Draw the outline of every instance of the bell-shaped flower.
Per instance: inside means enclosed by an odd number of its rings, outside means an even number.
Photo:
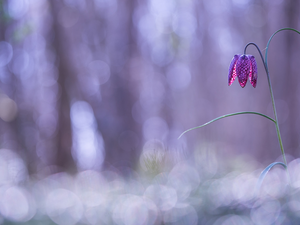
[[[236,77],[238,77],[238,81],[243,89],[247,83],[248,77],[254,89],[256,87],[257,77],[257,66],[256,61],[254,56],[250,55],[244,55],[235,55],[233,58],[229,67],[228,83],[229,87],[232,84]]]

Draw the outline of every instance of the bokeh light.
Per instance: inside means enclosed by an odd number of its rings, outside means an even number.
[[[140,225],[173,224],[251,225],[256,224],[298,224],[300,216],[299,106],[298,64],[300,44],[298,36],[286,33],[276,36],[270,45],[268,59],[283,142],[288,154],[289,177],[280,165],[270,170],[258,189],[257,181],[263,168],[275,159],[281,161],[277,137],[273,124],[261,118],[253,118],[246,115],[228,118],[178,137],[185,130],[202,124],[224,114],[241,111],[257,111],[272,117],[273,113],[267,82],[259,56],[254,47],[248,48],[247,53],[255,56],[258,62],[259,82],[256,89],[247,86],[242,90],[236,82],[228,89],[227,82],[228,65],[234,54],[242,54],[246,43],[254,41],[264,53],[266,44],[271,33],[282,27],[299,27],[300,6],[298,1],[202,0],[162,0],[131,1],[111,0],[64,0],[60,1],[0,0],[0,224],[105,224]]]

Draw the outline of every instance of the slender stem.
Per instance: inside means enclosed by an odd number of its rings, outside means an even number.
[[[266,66],[265,61],[261,51],[257,45],[255,43],[251,42],[247,44],[244,49],[244,54],[246,54],[246,50],[248,46],[253,45],[256,47],[260,55],[264,65],[266,72],[267,72],[268,80],[270,80],[268,74],[267,70],[268,72],[267,64]],[[269,83],[270,85],[270,82]]]
[[[273,110],[275,119],[275,124],[277,135],[279,142],[281,151],[283,158],[284,163],[287,165],[287,163],[284,150],[281,136],[278,122],[278,118],[276,109],[274,97],[273,93],[272,86],[269,74],[268,68],[267,61],[265,61],[261,52],[259,48],[256,44],[251,42],[246,45],[244,51],[244,55],[246,52],[246,50],[248,46],[253,45],[256,47],[260,55],[263,62],[264,66],[267,76],[268,83],[271,97]],[[266,48],[266,54],[267,52],[268,48],[267,50]],[[273,34],[272,38],[274,36]]]
[[[263,58],[263,56],[258,46],[254,43],[249,43],[245,46],[244,53],[245,55],[247,47],[250,45],[254,45],[257,49],[262,59],[265,69],[267,76],[270,93],[272,101],[272,105],[275,118],[275,124],[278,138],[282,154],[284,163],[287,165],[287,163],[281,137],[278,120],[277,114],[274,97],[272,87],[270,78],[269,74],[267,58],[268,54],[269,45],[271,41],[275,34],[276,34],[279,32],[286,30],[290,30],[300,34],[300,32],[299,31],[292,28],[284,28],[277,30],[270,38],[267,44],[265,55],[265,58]]]
[[[264,63],[268,78],[269,85],[270,89],[270,91],[272,98],[272,102],[275,118],[276,124],[275,122],[278,137],[282,153],[284,161],[285,164],[287,165],[284,151],[283,146],[279,129],[278,121],[277,116],[275,105],[272,88],[269,76],[268,65],[267,59],[269,46],[272,39],[277,33],[286,30],[290,30],[295,32],[299,34],[300,34],[300,33],[298,30],[291,28],[282,28],[273,33],[273,34],[270,38],[267,44],[266,49],[265,55],[265,59]]]
[[[265,61],[267,65],[267,61],[268,51],[269,45],[271,41],[275,34],[277,34],[279,32],[286,30],[290,30],[295,32],[299,34],[300,34],[300,31],[297,30],[292,28],[284,28],[277,30],[270,38],[267,44],[266,48],[265,57]]]

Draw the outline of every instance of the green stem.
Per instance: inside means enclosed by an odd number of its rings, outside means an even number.
[[[272,104],[275,118],[276,124],[275,122],[277,134],[281,149],[281,150],[283,157],[284,162],[287,166],[287,163],[284,150],[280,133],[278,121],[277,114],[275,106],[275,102],[272,89],[270,78],[269,76],[268,63],[267,59],[269,46],[271,41],[275,34],[276,34],[279,32],[286,30],[290,30],[295,32],[299,34],[300,34],[300,32],[292,28],[284,28],[277,30],[270,38],[268,42],[266,47],[265,58],[265,62],[264,62],[268,78],[268,81],[271,95],[272,99]]]
[[[287,163],[283,146],[278,122],[278,118],[276,108],[274,97],[273,93],[272,86],[269,74],[267,62],[263,57],[263,56],[258,46],[254,43],[249,43],[245,46],[244,53],[245,55],[246,51],[246,50],[248,46],[253,45],[256,47],[260,55],[264,65],[267,76],[268,84],[270,92],[272,102],[272,106],[274,114],[275,120],[275,124],[277,135],[279,142],[281,151],[283,158],[284,163],[287,165]],[[274,34],[270,37],[272,38],[274,35]],[[268,49],[267,47],[266,51],[266,53]],[[269,40],[268,45],[270,41],[271,40]]]
[[[290,30],[300,34],[300,32],[292,28],[284,28],[277,30],[270,38],[267,44],[265,55],[265,60],[260,50],[256,44],[254,43],[249,43],[245,46],[244,53],[245,55],[247,47],[250,45],[254,45],[257,49],[262,59],[265,69],[267,76],[268,83],[271,97],[273,110],[275,119],[275,125],[278,138],[284,163],[287,165],[287,163],[284,150],[281,136],[279,126],[277,113],[275,103],[272,87],[270,78],[269,73],[267,60],[269,45],[274,35],[281,31],[288,30]]]

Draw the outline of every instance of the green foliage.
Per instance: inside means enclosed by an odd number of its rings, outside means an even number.
[[[178,138],[178,139],[180,138],[186,133],[195,129],[197,129],[203,127],[212,123],[216,121],[227,117],[239,115],[246,114],[252,114],[259,115],[268,119],[275,123],[276,123],[275,120],[264,114],[256,112],[236,112],[238,113],[233,113],[224,115],[216,118],[202,125],[192,128],[189,129],[183,132]]]
[[[164,152],[161,152],[157,150],[154,150],[154,151],[144,155],[146,156],[143,158],[143,162],[145,166],[147,173],[151,175],[152,176],[154,176],[162,172],[165,165],[164,165],[166,161],[165,162],[166,157]]]

